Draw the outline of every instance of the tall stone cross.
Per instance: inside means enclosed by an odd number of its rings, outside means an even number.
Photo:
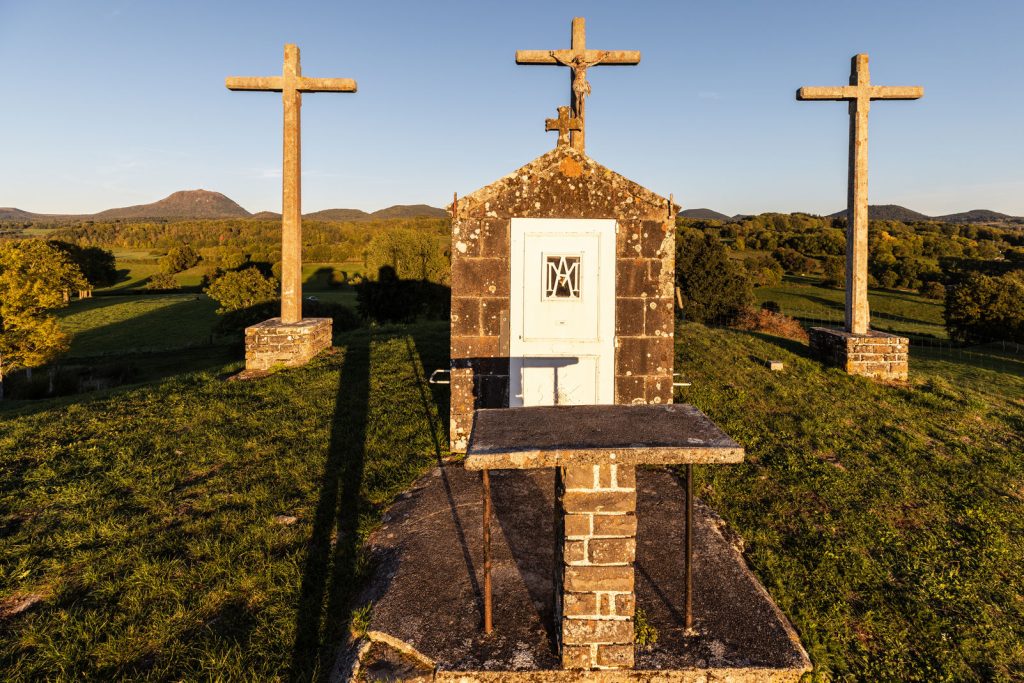
[[[923,97],[923,87],[903,86],[891,87],[872,85],[870,81],[868,54],[857,54],[852,59],[850,85],[831,87],[800,87],[796,96],[798,100],[849,100],[850,128],[849,176],[848,186],[845,325],[848,332],[855,334],[866,334],[869,328],[870,316],[867,296],[868,254],[868,118],[871,101],[884,99],[903,100],[917,99]]]
[[[582,124],[580,119],[570,116],[570,107],[566,106],[557,107],[558,117],[554,119],[545,119],[545,131],[558,131],[558,135],[556,146],[559,147],[569,144],[570,131],[582,131]]]
[[[296,323],[302,320],[302,277],[301,182],[301,156],[300,113],[303,93],[320,92],[356,92],[357,86],[353,79],[302,77],[299,48],[292,43],[284,46],[284,63],[282,75],[269,77],[227,77],[226,87],[231,90],[270,91],[282,93],[284,114],[283,119],[282,212],[282,296],[281,317],[283,323]]]
[[[637,65],[640,61],[641,55],[639,51],[620,51],[590,50],[586,49],[585,18],[577,17],[572,20],[571,48],[558,50],[520,50],[516,52],[516,60],[518,64],[556,65],[569,67],[571,71],[571,104],[574,117],[580,120],[580,129],[571,133],[571,143],[573,148],[582,152],[585,146],[585,99],[590,93],[590,86],[586,78],[586,72],[589,67],[600,65]]]

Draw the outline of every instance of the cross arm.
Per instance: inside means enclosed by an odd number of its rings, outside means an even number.
[[[838,100],[855,99],[858,95],[856,86],[844,86],[826,87],[806,86],[798,89],[796,95],[796,100]]]
[[[911,100],[922,98],[924,93],[923,87],[917,86],[872,86],[870,96],[872,100],[879,99]]]
[[[515,57],[517,64],[562,64],[571,60],[579,54],[568,49],[566,50],[517,50]],[[586,50],[583,54],[585,61],[589,63],[599,63],[603,65],[630,65],[639,64],[641,57],[640,51],[618,50],[605,51],[596,50]]]
[[[231,90],[242,91],[240,90],[257,91],[274,91],[279,92],[283,90],[283,78],[279,76],[273,77],[229,77],[225,79],[226,87]]]
[[[299,79],[297,89],[301,92],[356,92],[357,86],[355,79],[333,78],[317,78],[303,77]]]

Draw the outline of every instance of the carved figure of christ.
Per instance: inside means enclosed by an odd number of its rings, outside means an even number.
[[[283,323],[296,323],[302,321],[302,277],[301,182],[301,156],[300,113],[303,93],[322,92],[356,92],[357,86],[353,79],[302,77],[299,48],[292,43],[284,46],[284,63],[282,75],[269,77],[227,77],[226,87],[231,90],[265,91],[282,92],[283,105],[282,226],[281,318]]]
[[[867,54],[857,54],[852,59],[850,85],[833,87],[802,87],[797,92],[797,100],[849,100],[850,138],[847,225],[845,316],[846,331],[855,334],[866,334],[870,327],[870,314],[867,296],[868,256],[868,117],[871,100],[911,100],[923,97],[923,87],[905,86],[890,87],[871,85]]]
[[[585,20],[581,16],[572,19],[571,48],[559,50],[517,50],[515,59],[518,64],[552,65],[567,66],[571,71],[571,102],[573,117],[579,120],[581,129],[571,132],[571,144],[574,149],[583,152],[585,147],[585,98],[590,94],[590,86],[586,79],[586,71],[590,66],[605,65],[634,65],[640,62],[641,55],[639,51],[619,51],[591,50],[586,49]]]

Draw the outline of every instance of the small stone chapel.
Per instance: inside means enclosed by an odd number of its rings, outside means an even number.
[[[671,403],[672,397],[673,343],[674,206],[665,198],[603,166],[567,144],[561,144],[507,176],[463,198],[453,205],[451,353],[451,449],[465,452],[475,409],[534,405]]]

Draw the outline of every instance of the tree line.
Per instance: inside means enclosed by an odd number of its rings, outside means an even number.
[[[1019,284],[1024,276],[1024,229],[930,222],[905,223],[889,219],[869,222],[869,288],[913,290],[926,297],[944,302],[946,326],[952,339],[967,343],[1006,340],[1024,342],[1024,297]],[[742,307],[736,304],[752,286],[774,286],[785,274],[818,277],[824,286],[841,287],[845,285],[845,218],[769,213],[730,222],[679,218],[677,222],[682,249],[677,256],[677,276],[685,293],[690,278],[685,272],[694,259],[682,253],[687,249],[717,254],[719,274],[703,274],[714,281],[701,287],[716,317],[737,316]],[[708,240],[708,244],[687,236],[690,232]],[[704,315],[696,307],[690,317]]]

